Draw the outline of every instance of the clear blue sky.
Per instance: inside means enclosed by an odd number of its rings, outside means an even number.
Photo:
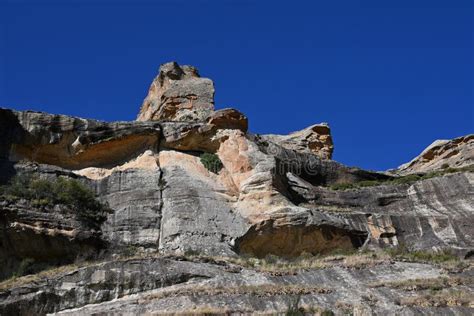
[[[228,1],[66,0],[60,1],[0,0],[0,106],[21,110],[30,109],[111,121],[134,119],[160,64],[172,60],[197,66],[202,75],[213,79],[216,86],[216,108],[235,107],[248,115],[252,133],[288,133],[318,122],[328,122],[331,126],[335,144],[335,159],[346,164],[381,170],[394,167],[409,160],[436,139],[451,138],[474,132],[473,57],[474,2],[470,0],[405,0],[249,1]]]

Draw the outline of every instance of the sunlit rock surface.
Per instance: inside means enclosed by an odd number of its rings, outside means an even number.
[[[249,123],[245,115],[234,109],[214,110],[214,88],[211,80],[200,77],[194,67],[170,63],[162,65],[135,122],[108,122],[35,112],[0,109],[0,182],[5,183],[16,174],[32,174],[51,179],[62,177],[79,180],[112,209],[97,227],[83,225],[72,211],[59,205],[49,208],[36,208],[29,199],[12,202],[2,195],[0,199],[0,263],[4,266],[0,278],[7,279],[16,273],[20,265],[33,260],[52,270],[0,283],[0,315],[23,315],[55,313],[72,315],[99,314],[196,313],[284,313],[288,308],[288,301],[300,296],[300,305],[317,314],[329,309],[335,313],[416,315],[421,314],[472,315],[472,262],[474,247],[474,177],[472,169],[451,169],[469,166],[473,160],[472,135],[435,143],[417,158],[394,172],[376,172],[345,166],[330,159],[334,148],[329,127],[325,124],[318,124],[289,135],[254,135],[248,132]],[[463,260],[454,267],[446,268],[435,262],[404,262],[382,254],[385,249],[448,252]],[[405,280],[408,284],[418,279],[437,280],[443,284],[432,300],[426,299],[430,286],[419,286],[411,292],[391,283]],[[294,260],[311,257],[318,264],[294,263],[278,269],[251,260],[267,258],[270,262],[278,257]],[[207,170],[200,157],[203,153],[212,153],[220,160],[221,170]],[[399,175],[444,170],[450,171],[403,182]],[[353,257],[330,256],[335,252],[356,253]],[[365,251],[374,251],[374,255],[364,255]]]

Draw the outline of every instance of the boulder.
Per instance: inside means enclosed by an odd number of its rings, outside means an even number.
[[[175,62],[170,62],[161,65],[158,76],[153,81],[149,89],[148,94],[143,103],[137,118],[138,121],[170,121],[201,122],[205,120],[214,109],[214,85],[212,80],[200,77],[197,69],[191,66],[180,66]]]

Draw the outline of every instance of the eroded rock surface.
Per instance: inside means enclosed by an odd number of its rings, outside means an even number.
[[[211,124],[221,129],[236,129],[240,130],[245,133],[248,129],[248,120],[246,116],[237,110],[228,108],[230,109],[224,109],[213,112],[208,118],[207,121],[208,124]]]
[[[433,144],[420,156],[394,173],[376,172],[345,166],[331,159],[333,147],[329,126],[318,124],[288,135],[253,135],[248,132],[248,121],[244,114],[232,109],[214,111],[212,80],[199,77],[196,68],[169,63],[163,65],[144,102],[137,121],[109,123],[60,115],[0,109],[0,180],[3,184],[16,173],[29,172],[43,178],[64,177],[80,181],[111,209],[105,220],[95,227],[84,225],[72,211],[59,207],[38,209],[28,200],[13,203],[0,193],[0,263],[5,267],[0,278],[8,278],[23,261],[33,259],[52,265],[67,263],[90,255],[100,262],[83,264],[82,268],[70,267],[60,273],[29,276],[22,285],[0,283],[0,313],[24,315],[54,313],[75,315],[120,313],[137,314],[160,312],[175,313],[206,312],[206,308],[222,313],[284,312],[290,299],[301,294],[302,303],[322,310],[329,309],[337,313],[384,314],[392,312],[403,315],[443,313],[472,315],[472,304],[462,302],[433,306],[419,298],[421,303],[406,303],[407,293],[398,288],[374,287],[371,281],[447,277],[446,272],[434,264],[406,263],[389,259],[366,266],[341,264],[341,259],[325,262],[323,266],[276,273],[234,262],[248,256],[263,258],[277,256],[292,260],[301,256],[322,256],[337,251],[349,252],[402,247],[412,251],[447,251],[466,260],[473,257],[474,174],[468,169],[406,183],[393,181],[401,174],[426,172],[441,168],[467,166],[474,160],[472,135]],[[211,154],[222,163],[222,171],[207,170],[200,158],[203,153]],[[449,288],[472,294],[472,282],[467,286],[460,282]],[[335,191],[334,186],[365,183],[370,185]],[[464,264],[453,273],[473,275]],[[190,254],[207,258],[187,262]],[[138,253],[137,259],[122,259]]]
[[[309,212],[302,208],[298,210],[291,211],[285,210],[272,214],[270,219],[262,221],[252,226],[246,234],[237,240],[236,246],[240,254],[250,255],[263,258],[269,255],[276,255],[288,257],[297,257],[303,254],[310,254],[314,255],[331,253],[335,249],[342,251],[348,251],[359,248],[365,243],[368,234],[364,231],[358,231],[348,225],[338,217],[318,212]]]
[[[143,103],[137,118],[138,121],[187,121],[185,122],[203,121],[209,116],[214,109],[214,86],[212,80],[200,77],[197,69],[191,66],[180,66],[175,62],[172,62],[161,65],[158,76],[154,80],[150,86],[148,94]]]
[[[472,172],[465,172],[420,181],[413,184],[389,185],[384,185],[344,191],[335,191],[313,186],[309,183],[293,175],[289,175],[291,191],[295,194],[295,199],[301,202],[301,206],[345,218],[349,225],[355,229],[369,233],[369,246],[379,247],[403,245],[415,249],[451,249],[465,257],[474,247],[474,228],[469,223],[474,220],[474,194],[473,190],[474,176]]]
[[[400,174],[406,174],[420,172],[428,172],[441,169],[450,168],[456,168],[468,166],[474,164],[474,134],[472,134],[450,140],[437,140],[429,146],[418,156],[408,163],[402,165],[394,171]]]
[[[333,144],[329,126],[325,123],[313,125],[303,130],[292,133],[288,135],[275,135],[271,134],[267,135],[260,135],[263,140],[269,141],[288,149],[304,153],[312,153],[324,159],[331,159],[334,147]]]
[[[468,303],[472,296],[472,269],[452,276],[435,265],[403,262],[383,262],[363,268],[351,269],[335,264],[333,268],[315,269],[293,273],[272,274],[223,261],[188,261],[178,258],[137,258],[90,265],[83,268],[72,268],[52,274],[48,278],[40,277],[35,283],[17,285],[7,290],[0,290],[0,313],[7,315],[43,315],[49,313],[57,315],[125,314],[134,315],[153,313],[218,314],[286,313],[296,297],[300,296],[299,306],[310,314],[319,314],[325,311],[337,314],[374,315],[472,315],[473,307]],[[444,295],[445,300],[426,299],[430,290],[425,287],[431,284],[443,284],[443,280],[452,280],[431,297]],[[412,284],[422,284],[411,289]],[[426,280],[425,283],[416,280]]]
[[[136,157],[137,153],[156,147],[159,141],[161,131],[158,123],[134,122],[119,122],[109,123],[66,116],[27,111],[23,112],[1,109],[0,124],[5,130],[5,137],[2,142],[2,156],[14,162],[24,159],[40,163],[58,166],[69,169],[79,169],[90,167],[115,166]]]

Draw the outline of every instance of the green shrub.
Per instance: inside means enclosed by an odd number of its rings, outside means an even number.
[[[391,184],[408,184],[413,183],[421,179],[421,176],[415,174],[405,176],[396,178],[390,181]]]
[[[8,185],[0,187],[0,195],[5,199],[9,201],[15,201],[21,199],[29,200],[32,205],[39,208],[51,207],[55,205],[66,205],[77,214],[79,219],[91,224],[101,224],[106,218],[107,213],[110,212],[110,208],[96,199],[95,195],[90,189],[80,182],[76,180],[60,177],[54,180],[43,179],[29,175],[19,174],[11,179]]]
[[[201,164],[202,163],[209,171],[218,174],[223,167],[223,165],[221,161],[217,155],[213,153],[204,153],[200,155]]]
[[[339,184],[335,184],[330,187],[333,190],[344,190],[351,189],[356,187],[356,185],[352,183],[337,183]]]
[[[189,248],[184,251],[184,256],[187,257],[196,257],[200,255],[201,254],[198,250]]]
[[[411,250],[402,244],[397,247],[389,248],[385,250],[391,257],[395,258],[408,260],[418,262],[426,262],[441,263],[451,261],[459,261],[459,258],[456,256],[449,250],[432,251],[426,250]]]
[[[365,180],[357,182],[351,183],[345,183],[335,184],[329,187],[333,190],[342,190],[355,189],[364,187],[368,187],[382,185],[398,185],[411,184],[416,182],[420,180],[424,180],[449,174],[457,172],[474,172],[474,165],[466,166],[468,167],[454,168],[443,165],[441,170],[434,171],[424,174],[411,174],[409,175],[396,177],[392,179],[382,180]]]
[[[265,258],[265,262],[268,264],[276,264],[279,260],[280,258],[279,257],[272,254],[268,254]]]
[[[383,181],[377,180],[365,180],[363,181],[358,182],[355,184],[359,187],[368,187],[375,186],[383,184]]]

